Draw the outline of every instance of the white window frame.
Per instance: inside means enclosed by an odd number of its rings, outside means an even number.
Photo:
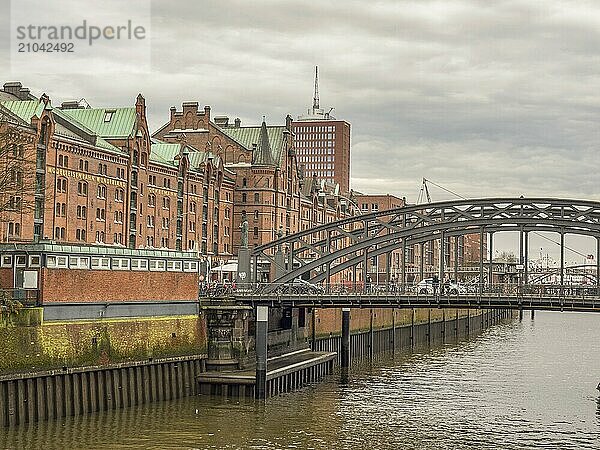
[[[15,267],[21,267],[19,268],[26,267],[27,263],[27,255],[23,254],[21,255],[15,255],[15,260],[14,258],[15,263]]]
[[[137,259],[137,258],[131,260],[131,270],[138,271],[147,271],[149,267],[149,263],[147,259]]]
[[[186,272],[190,272],[194,273],[199,271],[198,270],[199,266],[198,261],[183,261],[183,271]]]
[[[110,258],[106,257],[92,257],[91,259],[91,263],[90,268],[93,270],[110,270],[111,266],[110,265]]]
[[[166,270],[172,272],[181,272],[183,269],[182,261],[180,260],[168,260],[167,263]]]
[[[112,270],[130,270],[130,264],[131,262],[129,258],[113,258],[115,257],[111,258],[111,266]]]
[[[46,263],[46,267],[51,268],[68,268],[68,257],[63,255],[48,255],[47,258]]]
[[[0,263],[0,267],[7,268],[5,267],[12,268],[13,260],[13,255],[2,255]]]
[[[166,261],[164,260],[150,260],[149,265],[149,270],[152,271],[165,271],[166,269]]]
[[[73,256],[69,256],[69,268],[74,269],[89,269],[90,267],[90,262],[89,257]]]
[[[36,268],[42,267],[41,266],[41,259],[42,261],[41,255],[29,255],[29,267]],[[37,258],[37,263],[36,261]]]

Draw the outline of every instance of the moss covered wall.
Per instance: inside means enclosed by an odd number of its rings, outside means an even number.
[[[207,332],[204,318],[195,316],[179,316],[160,318],[112,319],[93,321],[63,322],[55,322],[34,326],[27,326],[3,323],[0,327],[0,340],[2,347],[0,354],[0,374],[56,369],[64,366],[71,367],[91,365],[100,365],[158,357],[176,356],[207,353]]]

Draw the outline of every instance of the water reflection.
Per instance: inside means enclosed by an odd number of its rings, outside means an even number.
[[[277,448],[354,449],[372,448],[391,449],[518,449],[537,448],[560,449],[600,449],[600,399],[595,388],[599,377],[597,359],[600,349],[596,334],[600,326],[600,315],[537,313],[534,321],[494,327],[475,339],[428,349],[382,356],[373,364],[365,361],[353,367],[346,378],[337,373],[321,384],[308,387],[299,392],[269,399],[264,403],[229,401],[197,397],[4,430],[0,435],[0,448],[134,448],[184,448],[273,449]]]

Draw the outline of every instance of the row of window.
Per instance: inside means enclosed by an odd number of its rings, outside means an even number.
[[[58,268],[81,269],[104,270],[165,271],[190,272],[197,272],[199,268],[198,261],[167,260],[161,259],[130,258],[118,257],[101,257],[54,255],[47,255],[45,267],[50,268]],[[10,268],[14,266],[20,268],[28,267],[33,268],[38,268],[42,267],[40,255],[2,255],[0,262],[0,267],[6,268]]]

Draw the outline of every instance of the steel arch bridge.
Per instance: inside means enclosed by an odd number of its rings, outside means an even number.
[[[564,238],[566,234],[584,235],[596,238],[596,253],[600,256],[600,202],[569,199],[547,198],[483,198],[416,205],[357,216],[333,222],[293,234],[254,248],[251,253],[253,264],[253,281],[257,281],[257,269],[260,259],[269,261],[278,269],[276,277],[271,284],[263,288],[263,293],[271,293],[280,283],[288,283],[298,277],[303,276],[313,283],[329,282],[332,275],[347,270],[356,271],[359,265],[363,273],[363,280],[367,279],[368,259],[383,254],[388,258],[387,271],[392,251],[401,249],[405,256],[408,247],[440,239],[457,239],[461,236],[478,233],[480,237],[480,275],[482,280],[484,273],[484,237],[488,234],[510,231],[519,231],[525,276],[527,280],[528,236],[530,232],[554,232],[560,234],[561,254],[561,274],[564,274]],[[445,265],[445,245],[440,245],[439,272],[441,276],[449,270]],[[600,282],[600,259],[596,257],[596,283]],[[406,264],[401,257],[402,280],[405,280]],[[489,250],[491,256],[493,250],[491,244]]]

